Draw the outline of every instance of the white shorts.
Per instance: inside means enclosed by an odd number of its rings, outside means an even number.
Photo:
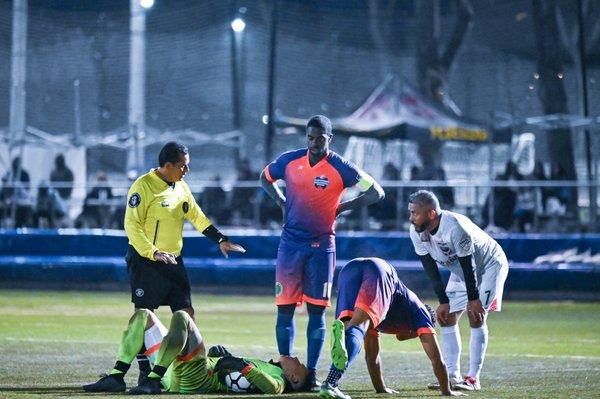
[[[507,257],[501,257],[496,265],[489,268],[482,275],[478,285],[479,295],[483,308],[488,312],[497,311],[501,311],[503,292],[505,281],[507,277],[509,267]],[[446,293],[449,299],[450,309],[450,313],[466,310],[468,300],[465,282],[461,278],[452,272],[446,288]]]

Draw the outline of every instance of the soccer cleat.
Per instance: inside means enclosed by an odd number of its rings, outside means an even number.
[[[133,395],[142,395],[161,394],[161,380],[153,378],[145,378],[143,382],[139,385],[129,390],[128,394]]]
[[[137,383],[138,386],[142,384],[148,376],[149,372],[147,373],[143,373],[145,372],[140,371],[138,378]]]
[[[477,391],[481,389],[481,386],[479,382],[475,378],[468,376],[466,376],[463,381],[453,386],[452,388],[457,390],[470,391]]]
[[[319,397],[325,399],[351,399],[351,397],[343,392],[336,386],[331,385],[326,382],[322,384],[318,394]]]
[[[456,385],[463,382],[463,379],[459,376],[449,376],[449,381],[451,389],[455,389]],[[428,389],[435,390],[440,390],[440,385],[438,381],[430,383],[427,386]]]
[[[82,386],[83,390],[87,392],[124,392],[126,389],[126,385],[124,381],[123,374],[111,374],[102,376],[96,383],[89,384]]]
[[[316,372],[314,370],[310,370],[308,375],[306,379],[305,383],[301,391],[306,392],[319,392],[321,385],[316,376]]]
[[[343,322],[340,320],[334,320],[332,328],[331,353],[332,361],[333,365],[339,370],[345,370],[348,360],[348,356],[347,351],[345,347],[345,328]]]

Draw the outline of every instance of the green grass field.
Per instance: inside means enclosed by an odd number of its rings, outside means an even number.
[[[0,296],[0,398],[43,397],[86,397],[79,387],[83,384],[95,381],[101,373],[108,372],[114,363],[114,357],[120,337],[132,310],[128,294],[119,292],[82,292],[20,291],[2,290]],[[507,301],[501,314],[492,315],[489,320],[490,340],[486,363],[482,376],[483,390],[468,396],[479,398],[599,398],[600,392],[600,303],[511,302]],[[257,356],[267,359],[277,355],[274,337],[275,308],[271,297],[225,296],[194,295],[194,300],[199,328],[207,344],[225,344],[237,354]],[[387,384],[401,392],[396,397],[409,398],[437,397],[436,392],[427,390],[424,385],[433,380],[431,367],[417,340],[397,342],[390,336],[383,339],[383,362]],[[355,362],[342,381],[342,388],[355,398],[375,398],[362,357]],[[300,358],[305,359],[305,329],[307,317],[299,313],[297,328],[299,333],[296,344]],[[468,354],[468,326],[463,319],[461,326],[463,337],[463,356]],[[328,344],[325,349],[319,375],[324,377],[328,368]],[[137,367],[133,366],[128,375],[128,386],[132,386],[137,376]],[[166,307],[157,313],[167,326],[170,311]],[[295,398],[317,397],[312,394],[293,394]],[[462,356],[463,371],[468,365],[468,357]],[[229,396],[202,395],[209,398]]]

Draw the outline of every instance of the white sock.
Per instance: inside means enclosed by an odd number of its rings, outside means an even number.
[[[458,324],[453,326],[445,327],[441,327],[442,341],[442,349],[444,360],[448,369],[449,379],[455,379],[462,380],[460,369],[461,341]]]
[[[471,328],[470,345],[470,370],[468,375],[479,381],[480,373],[483,366],[488,340],[488,329],[485,323],[481,328]]]

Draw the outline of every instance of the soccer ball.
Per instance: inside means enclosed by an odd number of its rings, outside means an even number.
[[[235,371],[229,373],[225,375],[224,382],[227,387],[233,392],[238,393],[249,393],[254,389],[253,385],[239,372]]]

